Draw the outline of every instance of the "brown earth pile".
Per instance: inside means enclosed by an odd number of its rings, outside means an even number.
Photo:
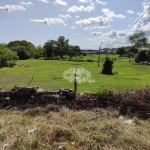
[[[103,92],[95,94],[96,93],[79,93],[75,95],[73,91],[69,89],[65,89],[61,88],[59,91],[53,92],[48,92],[43,89],[36,87],[19,87],[15,86],[12,90],[8,91],[0,91],[0,108],[2,108],[9,109],[13,107],[17,107],[19,109],[36,108],[34,107],[41,106],[46,106],[49,104],[54,104],[60,106],[65,106],[69,108],[74,110],[91,109],[99,107],[99,108],[104,107],[102,108],[111,107],[119,110],[119,113],[123,115],[127,115],[132,117],[135,116],[139,117],[143,119],[147,119],[150,118],[150,87],[145,88],[132,91],[127,91],[123,93],[117,94],[115,94],[111,92]]]

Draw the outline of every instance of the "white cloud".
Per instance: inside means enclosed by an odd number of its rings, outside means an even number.
[[[88,28],[90,29],[101,29],[110,27],[110,25],[106,26],[94,26]]]
[[[30,6],[28,5],[33,5],[33,3],[29,1],[30,2],[20,2],[20,5],[24,5],[28,7]]]
[[[117,31],[115,30],[113,30],[107,33],[108,38],[109,37],[113,37],[111,38],[117,37]]]
[[[66,25],[64,21],[62,19],[58,18],[44,18],[43,20],[41,19],[31,19],[30,21],[32,22],[41,23],[49,25],[54,24],[62,24]]]
[[[93,35],[97,35],[96,38],[90,39],[92,45],[94,45],[98,46],[98,45],[104,48],[105,47],[117,47],[122,45],[125,46],[130,45],[130,44],[128,40],[128,35],[125,34],[126,31],[124,30],[112,30],[112,31],[104,33],[100,32],[94,32],[90,33]]]
[[[94,4],[92,0],[79,0],[80,3],[90,3],[92,7],[93,5],[94,7]]]
[[[79,2],[84,3],[88,2],[90,0],[79,0]]]
[[[142,13],[138,13],[139,17],[133,24],[133,26],[129,33],[130,34],[136,33],[139,32],[145,32],[146,35],[150,36],[150,22],[149,24],[150,20],[150,5],[149,7],[150,2],[146,1],[142,4],[143,6],[143,11]]]
[[[70,28],[75,29],[75,27],[73,26]]]
[[[146,1],[142,3],[143,7],[145,5],[149,6],[150,4],[150,2],[148,0],[144,0]]]
[[[89,28],[87,27],[85,27],[84,30],[89,30]]]
[[[148,23],[145,25],[140,27],[139,30],[146,32],[150,32],[150,23]]]
[[[127,10],[127,13],[132,14],[135,12],[131,10]]]
[[[78,18],[81,17],[77,15],[74,17]]]
[[[107,16],[107,20],[110,21],[112,21],[112,17],[113,18],[125,19],[127,17],[121,14],[118,15],[116,14],[112,11],[107,8],[103,8],[105,9],[102,9],[102,12]]]
[[[139,12],[135,13],[139,16],[142,14]]]
[[[131,24],[130,27],[129,25],[127,30],[112,30],[112,31],[104,33],[100,32],[93,32],[90,34],[94,35],[98,35],[93,37],[96,37],[94,38],[89,39],[92,46],[97,48],[99,46],[104,47],[102,48],[109,47],[114,47],[127,46],[131,45],[131,44],[128,39],[129,35],[143,31],[148,38],[150,37],[150,7],[149,9],[150,4],[147,3],[149,2],[145,0],[145,2],[143,4],[143,11],[140,15],[138,19],[133,23],[133,27],[129,32],[128,29],[132,28],[131,27]],[[125,17],[126,16],[118,15],[117,15],[113,12],[108,9],[103,9],[103,11],[106,16],[105,20],[110,21],[114,18],[119,18],[124,19]],[[144,16],[143,14],[147,9],[147,11]],[[96,27],[97,29],[97,26],[96,26],[92,28],[94,29]],[[129,11],[128,13],[132,13],[131,14],[133,13]],[[140,16],[141,16],[143,17],[140,18]],[[126,32],[128,31],[128,33]],[[139,16],[139,13],[138,14]]]
[[[45,3],[53,2],[51,3],[53,3],[61,5],[67,6],[67,2],[66,2],[62,0],[38,0]]]
[[[102,5],[106,5],[106,2],[101,2],[100,0],[96,0],[96,2],[102,4]]]
[[[82,20],[76,21],[75,23],[82,26],[86,26],[98,24],[100,26],[108,26],[108,22],[105,20],[106,19],[101,16],[94,18],[90,18]]]
[[[95,35],[102,35],[102,33],[100,32],[93,32],[90,34]]]
[[[112,30],[112,31],[104,33],[100,32],[93,32],[90,34],[95,35],[99,35],[105,37],[103,36],[114,38],[124,36],[126,35],[124,30]]]
[[[111,27],[109,23],[107,26],[98,26],[100,25],[88,26],[84,27],[84,30],[89,30],[102,29]]]
[[[0,6],[0,10],[8,11],[8,12],[20,10],[21,11],[27,10],[22,6],[20,5],[6,5],[3,7],[4,6]]]
[[[67,20],[68,18],[72,18],[71,17],[69,14],[65,15],[60,14],[58,17],[61,18],[63,18]]]
[[[93,9],[94,11],[94,6],[86,6],[88,7],[80,6],[78,7],[74,5],[75,6],[70,7],[68,10],[68,12],[73,12],[71,13],[78,12],[86,11],[91,12]]]

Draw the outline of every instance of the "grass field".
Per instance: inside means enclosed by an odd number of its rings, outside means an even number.
[[[1,68],[0,71],[0,88],[6,89],[10,89],[11,88],[15,85],[23,85],[27,86],[33,75],[33,79],[30,85],[31,86],[37,86],[42,87],[50,91],[57,90],[61,87],[64,87],[73,89],[73,83],[69,82],[68,80],[64,79],[63,74],[64,72],[72,67],[75,67],[76,69],[81,67],[91,72],[91,78],[96,81],[93,84],[85,82],[85,83],[78,84],[78,92],[85,91],[96,92],[100,89],[105,89],[112,90],[115,92],[130,89],[135,89],[139,88],[144,87],[147,85],[150,85],[149,74],[150,76],[150,66],[142,65],[137,65],[130,63],[128,58],[123,58],[116,56],[112,56],[118,59],[114,62],[113,72],[118,72],[118,74],[112,75],[106,75],[100,74],[100,73],[102,69],[104,58],[107,57],[103,54],[102,56],[101,54],[101,60],[100,65],[98,68],[97,62],[80,62],[68,61],[46,60],[37,60],[33,59],[27,60],[21,60],[17,61],[17,65],[13,68]],[[97,60],[98,56],[99,55],[93,55],[93,60]],[[90,55],[83,57],[83,59],[90,59]],[[111,54],[110,57],[112,57]]]

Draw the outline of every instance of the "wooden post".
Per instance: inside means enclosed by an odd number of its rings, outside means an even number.
[[[99,51],[98,58],[98,65],[99,67],[100,59],[100,48],[102,47],[99,47]]]
[[[74,80],[74,91],[75,95],[77,91],[77,86],[76,75],[76,71],[75,69]]]

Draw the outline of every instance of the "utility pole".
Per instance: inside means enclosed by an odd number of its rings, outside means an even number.
[[[111,53],[112,51],[112,61],[113,59],[113,55],[114,51],[112,47]]]
[[[92,50],[91,52],[91,65],[92,63]]]
[[[101,47],[99,47],[98,58],[98,65],[99,67],[100,59],[100,51]]]

